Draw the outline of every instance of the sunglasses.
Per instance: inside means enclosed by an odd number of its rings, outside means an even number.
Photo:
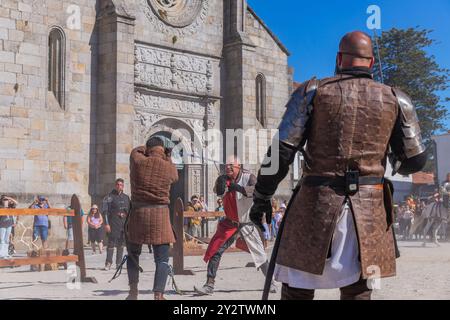
[[[228,164],[226,164],[225,167],[228,168],[240,168],[240,165]]]

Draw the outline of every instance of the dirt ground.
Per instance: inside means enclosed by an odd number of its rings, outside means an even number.
[[[105,253],[101,255],[92,255],[90,249],[86,249],[87,270],[88,276],[93,276],[98,280],[97,284],[87,283],[76,284],[70,283],[74,269],[42,272],[31,272],[29,267],[7,268],[0,269],[0,299],[82,299],[86,300],[99,299],[125,299],[128,290],[126,268],[118,279],[109,282],[115,270],[105,271],[101,269],[104,265]],[[430,243],[426,248],[422,247],[420,242],[399,242],[402,257],[397,260],[398,266],[398,273],[397,277],[381,280],[381,290],[374,291],[373,298],[377,300],[408,299],[450,299],[450,243],[442,243],[440,248]],[[195,297],[192,286],[197,285],[201,286],[205,282],[206,274],[206,266],[200,257],[185,257],[185,267],[194,271],[195,276],[176,276],[176,282],[180,289],[184,291],[184,295],[178,295],[172,290],[171,281],[167,287],[168,291],[167,298],[171,300],[194,299],[239,300],[257,300],[261,299],[264,276],[253,267],[246,267],[247,263],[251,262],[251,256],[246,253],[226,253],[223,258],[216,281],[216,290],[213,296],[207,297]],[[152,255],[145,253],[142,257],[141,264],[144,270],[139,287],[141,299],[152,299],[153,295],[151,291],[155,269]],[[316,294],[316,299],[339,299],[339,290],[319,290]],[[280,293],[270,295],[270,299],[279,299]]]

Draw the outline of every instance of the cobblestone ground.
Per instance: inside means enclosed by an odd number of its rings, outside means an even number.
[[[86,250],[86,255],[88,270],[88,276],[94,276],[99,283],[95,284],[82,283],[80,288],[68,288],[67,284],[70,274],[65,270],[41,272],[30,272],[29,267],[9,268],[0,268],[0,299],[114,299],[123,300],[127,294],[127,277],[125,269],[119,278],[109,283],[114,271],[102,271],[105,255],[92,255],[90,250]],[[399,242],[402,256],[398,261],[398,277],[381,280],[381,290],[375,292],[373,298],[378,300],[383,299],[450,299],[450,243],[443,243],[438,249],[433,243],[423,248],[419,242]],[[251,256],[245,253],[226,253],[223,258],[216,282],[216,293],[211,297],[195,297],[193,291],[193,285],[203,285],[206,277],[206,266],[200,257],[186,257],[185,262],[186,268],[195,271],[195,276],[176,276],[176,281],[180,289],[184,291],[186,295],[180,296],[170,290],[166,297],[171,300],[186,299],[213,299],[224,300],[247,299],[261,299],[264,276],[254,268],[246,267],[247,263],[251,262]],[[141,274],[140,293],[140,299],[152,299],[151,289],[154,273],[154,266],[151,255],[143,254],[141,263],[145,273]],[[316,295],[316,299],[339,299],[339,290],[319,290]],[[279,299],[280,294],[271,294],[271,299]],[[167,289],[171,289],[170,283]]]

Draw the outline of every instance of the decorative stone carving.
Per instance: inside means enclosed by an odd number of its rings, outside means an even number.
[[[215,129],[216,123],[215,119],[208,119],[207,121],[207,125],[206,123],[208,129],[213,129],[214,127]]]
[[[135,83],[150,87],[154,87],[168,89],[173,89],[172,76],[173,74],[170,69],[166,68],[162,68],[158,66],[145,64],[135,64]]]
[[[201,119],[185,119],[185,121],[194,129],[194,133],[195,132],[201,136],[204,128],[203,124],[203,120]]]
[[[211,92],[212,90],[212,81],[211,83],[212,77],[212,69],[211,62],[209,59],[207,63],[207,68],[206,73],[207,81],[206,88],[208,92]]]
[[[207,102],[207,111],[206,113],[208,117],[213,117],[215,116],[214,103],[214,102],[210,100],[210,101]]]
[[[185,27],[191,24],[197,17],[202,9],[203,1],[201,0],[147,0],[152,9],[154,14],[159,17],[162,21],[170,26],[180,28]]]
[[[135,98],[135,104],[137,108],[142,108],[149,111],[156,113],[172,115],[183,115],[189,117],[195,116],[199,117],[203,117],[205,113],[205,107],[199,102],[187,100],[180,100],[158,96],[145,94],[136,91]]]
[[[207,92],[207,79],[205,79],[204,75],[194,73],[186,72],[181,72],[174,73],[175,88],[182,91],[192,92],[199,93]]]
[[[144,13],[150,21],[155,30],[166,34],[183,36],[195,33],[201,24],[203,24],[207,15],[209,3],[210,0],[141,0],[141,7]]]
[[[201,169],[193,169],[191,172],[191,186],[192,194],[199,195],[201,192],[201,183],[202,179],[201,174]]]
[[[137,109],[136,110],[136,120],[139,124],[139,130],[137,130],[141,136],[145,136],[146,132],[150,129],[152,125],[163,118],[163,116],[159,114],[152,113]]]
[[[201,57],[148,46],[141,44],[137,44],[135,48],[135,83],[143,86],[160,88],[181,91],[191,93],[204,94],[212,92],[212,82],[213,74],[211,61],[205,58]]]
[[[197,116],[202,109],[204,113],[204,108],[199,103],[187,101],[177,100],[166,98],[141,94],[137,93],[135,112],[136,113],[135,124],[135,141],[140,141],[140,137],[147,136],[147,134],[154,124],[163,119],[174,118],[182,119],[188,126],[190,126],[200,140],[200,144],[204,142],[203,132],[204,128],[204,120],[202,116],[193,119],[193,113],[189,113],[189,111],[196,112]],[[164,107],[171,107],[172,111],[168,112]]]
[[[205,123],[205,125],[206,129],[210,129],[215,128],[216,124],[216,114],[214,105],[214,101],[208,99],[208,101],[206,103]]]

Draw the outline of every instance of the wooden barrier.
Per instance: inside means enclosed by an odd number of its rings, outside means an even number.
[[[185,270],[184,267],[184,216],[183,218],[184,207],[183,202],[179,197],[176,201],[174,208],[174,230],[176,238],[176,241],[173,248],[173,266],[175,275],[195,275],[191,270]]]
[[[177,275],[194,275],[194,271],[184,269],[184,256],[201,256],[205,254],[206,249],[189,249],[184,247],[184,218],[192,218],[196,217],[207,218],[214,218],[225,217],[224,212],[201,212],[185,211],[183,201],[179,198],[175,201],[174,212],[174,229],[177,241],[175,242],[172,253],[173,257],[173,263],[174,273]],[[229,248],[226,252],[240,251],[239,249],[233,248]],[[204,242],[209,243],[209,239],[202,238],[201,241]]]
[[[7,209],[1,208],[0,211],[0,216],[10,215],[17,216],[25,216],[29,215],[38,216],[70,216],[74,217],[75,215],[74,210],[60,209],[51,209],[53,208],[47,209]]]
[[[90,282],[97,283],[95,278],[86,276],[86,269],[83,245],[82,224],[81,207],[79,199],[74,193],[71,199],[71,206],[72,210],[62,209],[0,209],[0,216],[17,216],[34,215],[65,216],[73,217],[74,245],[74,255],[62,256],[44,256],[20,258],[4,259],[0,260],[0,267],[10,267],[26,265],[34,265],[60,263],[75,262],[80,271],[80,278],[81,282]]]

